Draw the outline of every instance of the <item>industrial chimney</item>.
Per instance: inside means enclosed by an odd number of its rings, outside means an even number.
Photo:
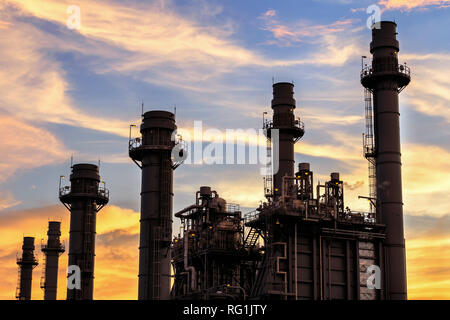
[[[17,259],[17,263],[19,266],[19,276],[20,282],[18,285],[16,292],[16,298],[20,300],[31,300],[32,280],[32,271],[38,264],[38,262],[34,255],[34,248],[35,250],[34,241],[34,237],[24,237],[23,240],[22,253],[22,257]]]
[[[279,136],[278,147],[279,164],[278,171],[273,173],[273,190],[274,200],[276,200],[282,195],[283,181],[283,177],[286,176],[290,177],[294,176],[294,145],[304,134],[304,128],[303,124],[300,120],[295,119],[294,110],[296,106],[296,102],[294,98],[294,83],[281,82],[273,84],[273,99],[271,104],[273,111],[273,121],[265,123],[265,129],[268,129],[268,137],[275,137],[272,133],[272,129],[278,129]],[[287,180],[288,184],[292,183],[292,180]],[[274,138],[271,143],[277,143]],[[276,171],[276,163],[274,167]],[[275,145],[274,149],[277,149]]]
[[[97,213],[109,202],[109,192],[105,187],[104,182],[100,182],[99,169],[97,165],[89,164],[76,164],[72,166],[72,172],[70,176],[71,186],[60,186],[59,195],[60,200],[67,208],[70,212],[69,266],[78,266],[80,269],[81,289],[72,288],[67,290],[67,300],[92,300],[93,296],[94,263],[95,251],[96,219]]]
[[[61,232],[60,230],[61,222],[57,221],[49,221],[48,232],[47,231],[48,239],[46,245],[42,245],[41,250],[45,255],[45,274],[43,284],[42,282],[40,287],[44,289],[44,300],[56,300],[57,296],[58,265],[59,261],[59,257],[65,250],[64,246],[60,241]]]
[[[173,171],[179,164],[172,162],[172,151],[176,146],[177,142],[172,138],[172,134],[176,130],[175,117],[173,113],[165,111],[149,111],[144,114],[140,130],[142,138],[129,139],[129,155],[132,159],[142,170],[141,201],[139,275],[138,300],[164,300],[169,299],[171,266],[170,246],[172,238],[172,213],[173,191]]]
[[[377,205],[377,218],[378,222],[386,225],[385,255],[385,269],[386,299],[406,299],[407,295],[406,286],[406,275],[405,248],[403,220],[402,185],[399,116],[400,118],[398,95],[410,82],[410,71],[406,64],[398,64],[399,43],[396,38],[396,23],[388,21],[382,21],[378,30],[375,24],[372,30],[372,41],[370,45],[370,51],[373,55],[372,65],[362,70],[361,77],[361,84],[372,92],[374,104],[374,134],[375,146],[374,155],[376,163]]]

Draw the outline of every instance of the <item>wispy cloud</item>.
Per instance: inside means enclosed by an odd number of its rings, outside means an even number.
[[[450,123],[450,93],[449,89],[450,83],[450,53],[445,53],[425,54],[406,54],[402,57],[411,65],[412,71],[412,80],[410,85],[405,91],[405,101],[410,104],[418,111],[427,115],[441,118]]]
[[[47,130],[33,126],[14,117],[0,114],[0,135],[2,138],[0,141],[0,153],[2,156],[0,160],[0,182],[3,182],[14,174],[20,169],[30,170],[45,165],[57,163],[67,159],[68,151],[58,138]],[[3,94],[3,89],[0,90]]]
[[[290,25],[282,24],[276,17],[278,13],[274,10],[268,10],[259,17],[264,21],[263,31],[264,30],[270,31],[278,44],[288,46],[306,41],[315,43],[319,37],[341,32],[348,30],[348,27],[354,25],[355,20],[350,19],[337,21],[333,23],[325,25],[313,25],[304,20],[298,21]]]
[[[0,33],[0,45],[3,49],[0,55],[0,112],[4,114],[20,115],[20,120],[35,123],[58,123],[76,126],[113,133],[118,135],[127,136],[127,130],[128,122],[118,119],[99,117],[95,117],[95,112],[87,113],[78,108],[68,93],[70,85],[65,78],[65,72],[60,65],[43,52],[43,47],[47,45],[48,35],[29,24],[14,20],[14,24],[8,27],[7,32]]]
[[[450,0],[381,0],[378,4],[383,5],[386,10],[405,10],[407,11],[415,9],[422,9],[428,7],[432,7],[445,8],[450,5]]]
[[[13,195],[10,191],[0,191],[0,211],[8,208],[13,207],[21,203],[21,201],[16,200]]]
[[[46,40],[39,43],[48,43],[50,38],[55,50],[75,50],[87,55],[102,57],[94,66],[97,73],[117,72],[159,85],[173,86],[193,90],[204,89],[213,85],[210,80],[215,79],[244,67],[252,67],[268,68],[309,64],[340,65],[346,62],[349,55],[358,53],[357,45],[342,37],[338,38],[334,35],[348,29],[355,20],[342,20],[329,25],[317,26],[311,25],[303,31],[294,31],[277,24],[281,31],[269,23],[266,27],[280,36],[291,34],[293,41],[302,37],[311,37],[315,33],[319,34],[320,42],[327,49],[317,53],[301,56],[296,59],[270,59],[255,51],[245,47],[233,38],[233,33],[227,28],[212,25],[205,27],[188,18],[178,15],[166,5],[136,3],[133,7],[118,3],[94,2],[82,0],[77,2],[81,10],[82,24],[81,28],[77,33],[64,31],[67,41],[56,40],[48,35]],[[67,20],[66,8],[70,1],[43,0],[38,5],[31,1],[20,0],[9,3],[18,7],[23,16],[31,15],[55,23],[64,28]],[[267,18],[274,19],[275,11],[264,14]],[[82,40],[69,34],[79,34]]]
[[[351,19],[339,20],[329,24],[312,24],[308,21],[304,20],[300,20],[290,24],[281,23],[277,18],[277,12],[274,10],[268,10],[260,16],[264,23],[261,29],[269,31],[272,35],[273,39],[266,41],[267,44],[274,44],[280,46],[291,46],[306,42],[310,44],[317,44],[320,49],[307,56],[300,60],[294,61],[290,61],[291,64],[298,63],[318,64],[340,66],[347,62],[350,57],[361,53],[361,48],[358,42],[358,38],[354,33],[362,29],[354,24],[359,20]]]

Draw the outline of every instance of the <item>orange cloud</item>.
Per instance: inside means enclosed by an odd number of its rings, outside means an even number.
[[[111,2],[79,0],[77,4],[81,10],[81,29],[76,31],[62,30],[71,40],[57,38],[52,35],[40,33],[27,40],[42,39],[35,46],[51,47],[55,50],[67,50],[80,52],[83,54],[97,56],[102,58],[95,71],[99,73],[118,72],[132,76],[138,71],[145,71],[139,74],[139,79],[160,85],[173,86],[196,91],[203,91],[211,86],[210,80],[245,66],[257,66],[267,68],[308,64],[341,65],[346,62],[351,55],[359,56],[360,48],[346,37],[337,38],[334,34],[348,28],[352,20],[345,20],[322,26],[309,26],[309,34],[317,32],[321,35],[319,40],[325,49],[310,55],[292,60],[268,59],[262,55],[237,44],[231,37],[232,33],[227,28],[210,26],[206,29],[195,22],[175,13],[165,6],[160,6],[153,4],[137,4],[133,7]],[[59,24],[65,28],[67,17],[66,10],[71,1],[44,0],[39,2],[23,0],[15,0],[5,2],[22,10],[17,10],[24,16],[30,15]],[[96,129],[125,135],[127,129],[120,131],[115,127],[121,123],[108,121],[97,123]],[[78,111],[76,115],[77,123],[92,128],[89,121]],[[61,78],[59,82],[61,91],[68,87]],[[16,21],[15,28],[26,28],[23,24]],[[75,33],[83,36],[76,39],[70,35]],[[270,17],[276,13],[268,11],[265,16]],[[66,98],[61,106],[65,106],[70,102]],[[89,43],[79,43],[80,38]],[[171,65],[170,71],[164,66]],[[151,74],[146,73],[149,69],[153,70]],[[136,25],[143,26],[136,29]]]
[[[51,37],[25,22],[14,21],[7,31],[0,33],[0,45],[2,49],[0,56],[0,111],[4,114],[20,115],[21,121],[26,121],[30,123],[36,123],[51,122],[83,127],[113,133],[118,135],[127,136],[128,122],[120,119],[107,119],[84,112],[76,107],[67,92],[71,88],[64,77],[64,71],[58,63],[51,60],[41,51],[55,42]],[[41,146],[53,150],[52,139],[46,143],[41,143]]]
[[[9,191],[0,191],[0,211],[8,208],[13,207],[21,203],[20,201],[15,200],[13,194]]]
[[[408,285],[408,299],[450,299],[450,259],[450,216],[447,215],[440,218],[434,218],[429,216],[405,217],[412,220],[411,230],[406,229],[406,242]]]

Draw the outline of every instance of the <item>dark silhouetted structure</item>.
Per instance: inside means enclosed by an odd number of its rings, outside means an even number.
[[[231,297],[245,299],[249,291],[254,275],[255,264],[260,256],[255,250],[253,257],[249,255],[249,251],[243,247],[244,227],[239,205],[229,204],[208,186],[202,186],[196,194],[196,203],[176,213],[176,217],[181,219],[182,228],[180,234],[173,239],[172,258],[175,274],[174,285],[170,296],[175,299],[227,299]]]
[[[34,237],[23,237],[22,256],[19,258],[17,258],[17,263],[19,267],[19,281],[18,286],[16,290],[16,298],[20,300],[31,300],[32,282],[32,272],[34,268],[38,265],[38,262],[34,255],[34,248],[35,250],[34,241]]]
[[[74,265],[79,266],[81,273],[81,289],[67,289],[67,299],[72,300],[91,300],[93,296],[94,264],[95,252],[96,219],[97,213],[109,202],[109,191],[105,188],[105,184],[100,182],[99,169],[97,165],[89,164],[76,164],[72,166],[72,172],[70,176],[71,185],[60,187],[59,194],[60,201],[65,205],[70,212],[70,228],[69,251],[69,266]]]
[[[361,70],[361,84],[373,94],[373,111],[374,145],[373,155],[376,167],[376,208],[378,222],[386,225],[385,256],[384,265],[385,269],[383,282],[386,287],[386,299],[407,299],[406,282],[405,243],[404,238],[401,165],[400,131],[399,124],[399,93],[410,83],[410,71],[406,64],[398,64],[399,43],[396,38],[396,23],[387,21],[381,21],[381,29],[372,29],[372,41],[370,45],[370,51],[373,55],[372,65]]]
[[[144,114],[140,128],[141,138],[129,139],[129,156],[142,170],[141,200],[139,274],[139,288],[138,299],[143,300],[150,300],[169,299],[171,270],[170,259],[170,246],[172,238],[173,176],[173,170],[179,165],[172,160],[172,151],[177,143],[173,136],[176,127],[174,114],[166,111],[149,111]]]
[[[380,299],[382,295],[381,291],[368,289],[366,269],[373,265],[379,265],[382,260],[382,252],[383,226],[376,223],[375,217],[369,213],[353,212],[344,206],[344,190],[343,183],[338,172],[331,173],[329,180],[314,187],[313,174],[308,163],[299,163],[298,170],[294,175],[294,143],[305,134],[303,123],[294,117],[293,110],[295,105],[293,83],[277,83],[273,85],[275,97],[272,101],[273,117],[272,121],[266,121],[264,127],[273,148],[274,162],[272,166],[273,174],[273,192],[270,185],[265,185],[265,193],[268,201],[262,204],[257,210],[246,215],[245,224],[249,230],[243,247],[254,248],[259,238],[263,245],[260,251],[262,257],[255,271],[256,276],[248,296],[253,299],[293,300],[308,299],[320,300],[337,299]],[[279,154],[279,169],[277,173],[276,158]],[[276,136],[278,130],[279,136],[278,151]],[[256,233],[256,238],[250,236]]]
[[[296,102],[294,98],[293,83],[280,82],[273,85],[273,98],[271,103],[273,111],[273,121],[265,121],[264,129],[267,129],[267,133],[269,138],[271,137],[272,129],[276,129],[279,135],[278,144],[274,149],[278,149],[278,169],[273,176],[273,199],[277,201],[281,194],[284,175],[290,177],[294,176],[294,145],[304,134],[304,125],[299,119],[295,119],[294,110],[296,107]],[[290,186],[292,183],[292,179],[287,181]]]
[[[317,300],[340,299],[353,300],[406,299],[405,259],[402,214],[398,94],[410,81],[409,67],[397,64],[398,43],[396,39],[395,22],[381,22],[381,29],[374,29],[371,50],[374,56],[372,66],[362,69],[361,81],[366,89],[366,119],[365,156],[376,165],[370,173],[370,179],[376,176],[377,198],[367,197],[377,209],[369,212],[355,212],[344,206],[344,184],[338,172],[331,173],[329,180],[314,187],[313,173],[309,163],[300,163],[294,175],[294,145],[304,134],[304,124],[294,115],[295,101],[292,83],[273,84],[273,119],[264,121],[268,144],[268,156],[273,155],[264,187],[267,200],[254,211],[245,215],[244,221],[223,208],[216,208],[221,199],[207,187],[202,187],[197,194],[197,203],[175,214],[181,220],[184,232],[174,239],[173,254],[175,271],[174,298],[216,299],[231,298],[269,299],[284,300],[313,299]],[[228,223],[228,233],[220,234],[223,221]],[[216,251],[220,253],[218,258],[213,258]]]
[[[41,286],[44,290],[44,300],[57,300],[57,291],[58,269],[59,257],[65,250],[64,246],[60,241],[61,232],[60,228],[62,223],[58,221],[49,221],[48,231],[47,233],[48,237],[47,244],[41,246],[41,250],[45,255],[45,274],[41,281]]]

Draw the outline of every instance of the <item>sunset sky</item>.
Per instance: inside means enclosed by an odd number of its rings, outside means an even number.
[[[63,0],[0,0],[0,299],[14,299],[17,282],[16,253],[21,252],[22,236],[36,236],[38,258],[43,261],[39,240],[45,237],[49,218],[62,220],[62,238],[68,246],[69,212],[58,200],[58,176],[70,174],[70,161],[96,163],[101,160],[100,173],[111,193],[110,202],[98,215],[94,299],[137,299],[140,171],[127,155],[129,124],[139,125],[142,99],[146,110],[159,109],[173,111],[175,104],[178,128],[190,133],[196,121],[202,121],[203,127],[217,130],[260,128],[264,111],[271,113],[272,81],[295,81],[296,113],[305,124],[306,135],[296,144],[296,162],[310,162],[316,181],[325,181],[331,172],[339,171],[345,183],[345,203],[353,210],[368,211],[367,202],[358,199],[358,195],[367,195],[367,162],[362,155],[362,134],[365,128],[363,90],[359,82],[362,55],[369,56],[370,30],[366,27],[367,7],[376,3],[382,10],[382,20],[394,20],[398,23],[399,58],[412,68],[412,82],[400,95],[404,212],[407,257],[408,295],[409,299],[450,299],[450,88],[450,0],[380,0],[362,1],[344,0],[278,1],[256,0],[113,1]],[[202,185],[209,185],[229,202],[240,203],[243,212],[252,211],[264,197],[262,179],[257,165],[188,165],[177,168],[174,177],[174,211],[194,203],[195,191]],[[75,31],[67,27],[68,5],[77,5],[81,11],[81,28]],[[58,299],[66,299],[67,252],[61,256]],[[32,299],[44,299],[38,283],[42,273],[42,262],[34,271]]]

